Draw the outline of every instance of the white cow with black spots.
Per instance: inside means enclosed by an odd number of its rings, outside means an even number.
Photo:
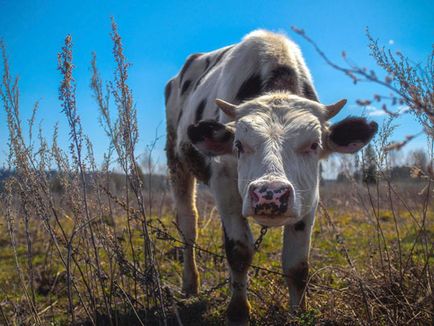
[[[223,224],[226,254],[229,263],[232,295],[227,311],[228,324],[244,325],[248,323],[250,310],[247,298],[247,273],[254,251],[252,234],[249,227],[248,217],[261,225],[275,227],[284,226],[282,258],[283,269],[289,289],[291,308],[304,306],[304,294],[308,272],[308,260],[311,232],[319,197],[318,185],[320,160],[332,152],[354,153],[368,143],[377,131],[375,122],[368,123],[364,118],[350,117],[330,126],[328,120],[337,114],[345,104],[345,99],[328,106],[319,102],[308,70],[298,47],[284,35],[258,30],[247,35],[240,43],[211,52],[191,55],[177,76],[170,80],[165,89],[167,124],[167,159],[176,212],[176,218],[182,237],[187,244],[184,251],[183,289],[187,295],[198,294],[199,278],[195,260],[194,244],[197,238],[197,212],[195,202],[195,185],[198,180],[208,185],[214,197]]]

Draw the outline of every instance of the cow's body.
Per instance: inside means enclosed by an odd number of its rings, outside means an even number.
[[[166,151],[179,228],[185,241],[192,245],[196,240],[197,211],[195,205],[195,179],[208,185],[215,199],[222,220],[225,237],[225,247],[231,273],[232,298],[227,313],[228,321],[239,325],[248,322],[249,308],[246,296],[247,272],[253,256],[253,239],[246,217],[253,215],[258,223],[271,226],[284,225],[284,242],[282,254],[282,264],[289,288],[292,306],[301,305],[307,277],[310,235],[318,199],[318,161],[326,150],[329,132],[326,107],[319,103],[310,75],[298,47],[284,36],[264,31],[255,31],[247,36],[238,44],[207,53],[191,55],[178,75],[166,85],[167,142]],[[188,294],[197,294],[199,282],[195,261],[194,249],[187,245],[184,251],[183,289]],[[239,108],[233,115],[229,103],[221,111],[214,101],[218,98],[232,103]],[[333,146],[347,150],[348,144],[339,140],[343,133],[335,132]],[[307,142],[309,148],[301,154],[299,149],[302,142]],[[359,137],[364,144],[373,136],[368,132],[370,137]],[[232,154],[233,140],[239,156]],[[260,159],[248,158],[249,150]],[[246,144],[250,139],[255,139],[255,144]],[[349,145],[357,147],[360,141]],[[248,149],[241,147],[242,141]],[[268,197],[261,192],[270,193]]]
[[[218,108],[213,100],[220,98],[235,104],[254,98],[267,92],[280,91],[286,91],[313,100],[318,100],[313,86],[311,77],[298,47],[292,42],[283,36],[263,31],[255,31],[247,36],[241,43],[203,54],[191,54],[178,75],[167,84],[165,93],[166,99],[167,127],[174,132],[175,143],[169,146],[175,146],[175,151],[179,157],[185,156],[183,146],[190,143],[187,134],[187,129],[189,125],[208,119],[215,119],[224,123],[229,120]],[[204,183],[208,183],[211,172],[208,168],[210,159],[204,164],[205,170],[197,171],[194,176]]]

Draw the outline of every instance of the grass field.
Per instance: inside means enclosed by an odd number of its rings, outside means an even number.
[[[429,324],[432,319],[432,300],[430,267],[433,263],[432,242],[434,213],[431,205],[427,210],[423,234],[416,226],[416,221],[422,223],[424,207],[418,207],[414,193],[421,185],[408,185],[406,194],[413,197],[411,211],[398,207],[393,212],[382,202],[378,210],[362,209],[368,200],[366,186],[360,185],[357,190],[349,184],[333,184],[324,189],[323,207],[319,209],[312,238],[311,269],[307,298],[308,310],[295,316],[287,313],[288,293],[280,272],[281,228],[270,229],[252,263],[269,271],[252,267],[250,274],[249,299],[252,305],[252,325],[280,325],[292,322],[303,325],[326,324],[366,324],[399,324],[405,321],[417,324]],[[183,325],[221,325],[224,321],[224,312],[230,295],[226,282],[228,275],[223,246],[222,232],[219,219],[208,196],[199,196],[199,204],[202,217],[199,222],[198,261],[201,278],[201,294],[196,298],[184,298],[180,290],[182,270],[182,243],[175,241],[179,238],[168,203],[157,209],[163,212],[159,219],[155,215],[148,221],[155,246],[155,255],[162,282],[171,291],[174,306],[168,310],[177,314]],[[140,277],[132,275],[116,264],[120,260],[107,243],[107,234],[112,232],[121,248],[126,261],[143,271],[143,238],[139,221],[130,221],[131,239],[124,214],[116,215],[114,223],[95,223],[100,257],[100,265],[109,278],[119,283],[116,287],[107,282],[104,289],[110,298],[114,323],[122,325],[146,323],[152,314],[146,308]],[[70,324],[65,269],[55,251],[53,243],[47,235],[42,222],[34,220],[29,222],[29,231],[32,242],[32,263],[34,282],[35,308],[42,324]],[[16,245],[12,247],[6,219],[2,218],[0,237],[0,292],[1,318],[5,324],[34,324],[28,302],[29,287],[28,250],[24,221],[18,217],[9,226],[14,228],[13,234]],[[98,288],[94,283],[92,263],[80,251],[87,251],[85,244],[76,243],[76,254],[92,288]],[[75,295],[76,323],[91,323]],[[100,316],[95,316],[95,323],[104,324],[107,319],[99,297]],[[67,233],[72,227],[71,216],[65,215],[60,218]],[[259,226],[252,224],[255,237],[259,235]],[[82,288],[77,290],[86,293],[83,282],[77,282]],[[127,292],[129,300],[125,299],[119,291]],[[163,195],[154,193],[155,200]],[[175,316],[170,319],[175,325]]]

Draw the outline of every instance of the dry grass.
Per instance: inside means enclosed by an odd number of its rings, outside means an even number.
[[[41,130],[34,140],[33,123],[37,114],[36,105],[26,132],[20,117],[18,84],[10,75],[3,46],[4,72],[0,94],[8,120],[10,143],[9,168],[14,172],[8,180],[2,193],[0,225],[0,323],[7,325],[93,325],[221,325],[224,321],[224,311],[228,300],[227,271],[220,223],[212,201],[206,191],[201,193],[199,201],[201,216],[197,248],[199,269],[201,274],[201,294],[196,298],[185,299],[180,290],[183,245],[175,225],[169,196],[164,190],[154,191],[149,176],[144,176],[137,162],[137,146],[138,132],[133,95],[128,85],[128,63],[124,56],[121,39],[113,22],[112,40],[114,45],[115,79],[106,85],[99,79],[95,55],[92,61],[93,77],[91,82],[102,124],[110,143],[103,165],[98,168],[93,157],[92,145],[81,126],[75,99],[71,37],[67,37],[59,57],[59,69],[63,77],[59,90],[63,111],[69,124],[70,146],[66,149],[59,147],[57,140],[59,130],[55,129],[52,141],[45,139]],[[281,229],[272,229],[266,236],[255,258],[250,273],[249,298],[253,306],[252,325],[373,324],[433,324],[432,272],[434,220],[432,182],[429,168],[415,173],[419,179],[409,183],[395,182],[389,178],[387,156],[383,151],[388,144],[389,126],[385,125],[376,144],[376,162],[379,172],[377,183],[367,184],[354,181],[326,184],[322,190],[322,199],[312,240],[311,271],[308,289],[308,310],[295,316],[287,313],[288,297],[280,269]],[[114,184],[116,167],[122,169],[123,183]],[[117,109],[115,115],[109,111],[109,103]],[[259,226],[253,225],[255,236],[259,235]],[[53,169],[57,171],[55,177],[49,171]]]
[[[254,264],[277,273],[272,273],[254,268],[250,272],[249,297],[253,306],[252,323],[277,325],[297,321],[301,324],[312,324],[319,321],[340,324],[366,324],[370,317],[372,324],[402,324],[411,320],[416,324],[429,324],[432,317],[432,293],[430,288],[432,280],[429,267],[433,260],[431,242],[434,231],[432,206],[427,216],[425,231],[422,235],[411,218],[421,223],[423,207],[414,202],[410,212],[401,207],[392,212],[386,205],[378,210],[378,224],[374,212],[367,212],[363,207],[363,200],[369,201],[369,196],[363,186],[356,190],[349,183],[335,186],[328,185],[323,201],[337,204],[320,209],[312,240],[311,262],[312,270],[308,294],[308,311],[301,316],[289,316],[286,311],[288,300],[286,288],[280,274],[281,229],[273,229],[267,235],[254,259]],[[221,324],[228,298],[227,280],[227,268],[224,256],[220,223],[206,196],[201,197],[201,214],[198,259],[202,280],[202,293],[198,298],[186,299],[181,295],[180,284],[182,272],[182,246],[169,208],[165,207],[163,214],[149,221],[152,241],[155,245],[155,259],[158,263],[162,284],[170,290],[177,311],[170,310],[169,324],[176,324],[174,315],[175,311],[184,325]],[[140,265],[144,257],[140,250],[143,240],[140,223],[135,217],[128,227],[122,204],[113,203],[115,231],[105,223],[94,226],[99,230],[102,270],[117,283],[106,289],[110,294],[112,320],[122,324],[139,324],[138,317],[145,323],[147,316],[142,286],[145,276]],[[34,220],[29,227],[32,233],[35,303],[42,322],[69,323],[71,316],[64,312],[68,305],[66,272],[41,226],[41,222]],[[26,236],[23,223],[15,223],[17,257],[11,249],[6,224],[2,225],[1,258],[7,267],[2,271],[0,279],[2,310],[10,322],[31,323],[31,311],[27,310],[27,301],[15,264],[16,257],[24,278],[23,283],[28,284]],[[102,324],[108,320],[100,297],[94,322]],[[75,305],[77,322],[91,322],[78,301]],[[73,226],[67,215],[61,219],[66,230]],[[413,194],[411,184],[399,188]],[[129,244],[129,226],[134,231]],[[254,224],[254,234],[259,235],[259,228]],[[78,290],[84,291],[81,281]],[[420,189],[422,185],[418,184],[413,187]],[[396,237],[398,225],[400,237]],[[77,245],[78,252],[84,249]],[[107,272],[113,268],[112,275]]]

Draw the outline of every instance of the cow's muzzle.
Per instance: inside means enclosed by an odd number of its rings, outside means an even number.
[[[284,215],[293,201],[294,193],[294,188],[290,183],[280,182],[266,182],[263,181],[252,183],[249,188],[249,194],[254,215],[259,216],[269,216],[271,217]]]

